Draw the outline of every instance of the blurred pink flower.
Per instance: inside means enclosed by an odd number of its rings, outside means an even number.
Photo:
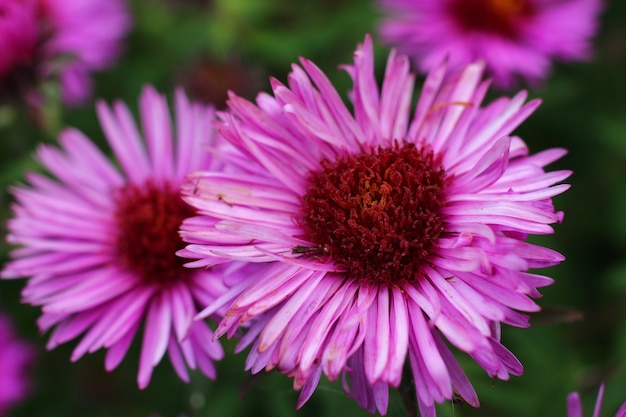
[[[597,30],[599,21],[598,16],[602,8],[602,0],[378,0],[382,11],[386,16],[380,24],[380,32],[385,41],[393,45],[414,59],[420,71],[426,72],[434,67],[446,57],[452,65],[462,65],[481,59],[485,61],[489,72],[497,85],[507,88],[513,85],[518,75],[530,82],[536,82],[545,78],[551,70],[551,60],[574,61],[588,59],[591,55],[590,40]]]
[[[20,68],[29,64],[36,53],[39,38],[37,17],[35,11],[34,3],[28,1],[6,0],[0,0],[0,79],[5,77],[14,70]]]
[[[413,373],[421,416],[434,416],[434,404],[452,398],[455,391],[471,405],[478,406],[476,393],[444,340],[469,355],[491,376],[503,379],[523,373],[522,365],[500,342],[500,322],[519,327],[529,327],[527,313],[540,309],[530,297],[540,297],[537,287],[549,285],[553,280],[526,271],[558,264],[564,257],[555,251],[525,241],[528,235],[554,233],[550,223],[560,222],[563,214],[554,210],[551,198],[570,187],[556,184],[571,175],[569,171],[545,172],[543,168],[566,153],[561,148],[530,155],[524,141],[510,133],[539,106],[538,99],[525,104],[526,92],[480,107],[490,82],[482,81],[483,65],[473,64],[450,74],[442,64],[429,73],[415,111],[411,117],[414,81],[407,58],[391,52],[381,88],[375,82],[373,44],[368,36],[354,54],[354,64],[344,67],[353,81],[351,113],[322,71],[306,58],[292,67],[287,86],[272,78],[273,96],[261,93],[254,104],[232,94],[228,111],[220,113],[219,131],[245,156],[248,172],[226,176],[212,171],[193,174],[183,186],[183,199],[208,218],[196,217],[183,222],[182,237],[191,244],[179,253],[203,265],[217,262],[214,257],[260,264],[261,271],[236,286],[200,314],[201,318],[224,305],[229,307],[215,334],[231,336],[241,325],[251,324],[236,350],[252,346],[245,366],[253,372],[276,369],[294,378],[294,389],[302,389],[299,407],[312,395],[322,374],[333,380],[345,376],[345,389],[365,410],[386,412],[389,386],[399,386],[407,356]]]
[[[220,164],[205,150],[214,148],[216,138],[212,126],[215,110],[206,106],[190,103],[182,91],[177,91],[175,101],[175,127],[171,121],[166,99],[148,86],[139,99],[143,139],[127,107],[119,101],[111,107],[100,101],[97,106],[100,121],[116,160],[112,164],[85,135],[72,128],[60,133],[60,147],[40,146],[37,157],[53,178],[34,172],[27,176],[30,186],[15,186],[14,216],[8,223],[8,242],[21,246],[12,252],[12,259],[2,271],[2,278],[28,277],[28,281],[23,293],[23,301],[43,308],[38,324],[43,332],[52,329],[47,347],[51,348],[76,338],[81,339],[71,357],[72,361],[101,348],[108,349],[105,366],[108,371],[114,369],[124,357],[138,330],[143,326],[143,338],[137,382],[142,389],[149,383],[153,369],[167,352],[174,368],[182,380],[188,381],[187,367],[200,370],[212,379],[216,376],[213,361],[222,358],[223,352],[207,323],[192,320],[199,310],[217,298],[225,289],[219,270],[188,270],[174,253],[184,245],[178,234],[179,223],[194,212],[179,196],[179,184],[190,170],[217,169]]]
[[[567,401],[568,417],[583,417],[582,406],[579,394],[577,392],[573,392],[568,395]],[[594,409],[593,417],[600,417],[600,413],[604,391],[604,385],[601,385],[599,390],[598,395]],[[626,417],[626,401],[620,408],[617,413],[615,417]]]
[[[7,316],[0,313],[0,416],[4,416],[8,410],[10,408],[22,400],[28,394],[29,384],[27,374],[28,368],[32,361],[34,354],[32,347],[16,337]]]
[[[78,104],[88,98],[92,90],[90,73],[110,67],[121,50],[121,40],[130,27],[130,18],[124,0],[0,0],[0,94],[21,94],[30,92],[42,79],[59,77],[64,101],[68,104]]]

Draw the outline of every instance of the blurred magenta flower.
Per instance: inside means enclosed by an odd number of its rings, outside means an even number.
[[[28,277],[28,281],[23,293],[23,301],[43,308],[38,324],[42,331],[52,330],[47,347],[51,348],[76,338],[81,339],[71,357],[72,361],[101,348],[108,349],[105,366],[108,371],[114,369],[124,357],[139,328],[143,325],[143,337],[137,382],[142,389],[148,385],[154,368],[167,351],[173,366],[181,379],[188,381],[187,367],[200,370],[212,379],[216,376],[213,361],[223,358],[222,348],[205,322],[192,320],[198,311],[216,299],[225,289],[220,273],[215,270],[189,270],[174,253],[184,245],[177,232],[183,219],[193,214],[193,210],[180,199],[179,184],[190,170],[216,170],[220,164],[205,150],[214,148],[217,138],[211,125],[214,118],[214,108],[189,102],[181,90],[177,91],[175,101],[175,127],[171,121],[166,99],[149,86],[144,89],[139,101],[143,139],[127,107],[119,101],[111,107],[100,101],[97,106],[99,119],[115,157],[115,163],[111,163],[86,136],[72,128],[60,133],[60,149],[44,145],[39,148],[38,159],[53,177],[31,172],[26,178],[31,185],[14,187],[13,217],[8,223],[8,242],[22,246],[12,251],[12,259],[2,271],[2,278]]]
[[[114,61],[121,50],[121,39],[129,30],[131,21],[124,0],[0,0],[0,86],[1,95],[30,94],[41,80],[49,78],[59,78],[64,101],[68,104],[78,104],[88,98],[92,90],[90,73],[108,68]]]
[[[544,79],[551,70],[551,60],[574,61],[588,59],[591,55],[591,38],[596,33],[599,22],[598,16],[602,8],[602,0],[379,0],[380,9],[386,16],[382,19],[379,30],[384,40],[413,58],[421,72],[426,72],[434,67],[446,57],[452,65],[462,65],[481,59],[486,62],[488,72],[498,86],[508,88],[514,84],[518,75],[532,83]]]
[[[568,417],[583,417],[582,406],[579,394],[577,392],[573,392],[568,395],[567,401]],[[600,417],[600,413],[604,391],[604,385],[601,385],[599,390],[598,395],[594,409],[593,417]],[[626,417],[626,401],[620,408],[617,413],[615,417]]]
[[[17,338],[7,316],[0,312],[0,416],[5,416],[8,410],[13,406],[20,402],[28,394],[29,384],[27,372],[32,362],[34,354],[32,347],[25,342]]]
[[[471,405],[478,406],[478,397],[444,339],[472,357],[490,376],[502,379],[523,373],[522,365],[500,342],[500,323],[528,328],[527,312],[540,310],[531,297],[540,297],[537,287],[549,285],[553,280],[526,271],[558,264],[564,257],[552,250],[525,242],[528,235],[553,233],[551,223],[560,222],[563,214],[554,210],[551,198],[570,187],[556,184],[571,175],[569,171],[544,172],[544,167],[564,155],[564,149],[552,149],[530,156],[524,141],[510,133],[539,106],[537,99],[525,104],[526,92],[480,107],[490,82],[482,80],[483,66],[475,63],[450,74],[444,65],[437,66],[428,76],[414,112],[411,116],[414,81],[407,58],[391,52],[380,89],[374,77],[373,44],[368,36],[354,54],[354,64],[343,67],[353,80],[351,113],[322,71],[307,59],[301,59],[301,66],[293,65],[287,86],[272,78],[273,96],[261,93],[254,104],[232,94],[228,111],[219,113],[221,133],[248,159],[237,163],[249,171],[228,176],[213,172],[194,173],[183,187],[184,200],[206,216],[183,221],[182,238],[192,243],[179,253],[204,265],[227,259],[259,263],[262,272],[242,282],[198,315],[204,317],[223,305],[230,306],[215,334],[232,336],[240,325],[251,324],[236,349],[252,346],[245,366],[253,372],[276,369],[294,378],[294,389],[302,389],[299,407],[312,395],[323,373],[333,381],[343,374],[345,390],[366,410],[386,413],[389,386],[399,386],[407,355],[413,374],[421,415],[433,416],[435,403],[452,398],[455,391]]]
[[[36,52],[38,40],[38,23],[33,2],[10,0],[0,0],[0,76],[3,80],[14,71],[26,66],[31,62]]]

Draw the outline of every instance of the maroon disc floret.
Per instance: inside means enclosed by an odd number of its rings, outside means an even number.
[[[409,143],[400,145],[396,142],[391,148],[376,148],[373,152],[341,157],[334,161],[322,160],[322,172],[314,173],[310,179],[310,186],[304,197],[304,213],[302,223],[307,239],[318,246],[307,249],[306,254],[310,256],[327,255],[337,264],[346,268],[349,275],[354,279],[392,284],[416,279],[424,262],[428,259],[434,244],[442,231],[442,222],[440,212],[442,206],[446,176],[440,160],[429,148],[419,148]],[[295,252],[305,253],[304,248],[300,248]]]
[[[183,267],[184,261],[175,254],[177,250],[181,249],[185,246],[178,233],[179,227],[184,219],[194,215],[193,209],[182,201],[177,188],[167,184],[158,187],[150,181],[142,185],[130,184],[120,190],[116,197],[117,208],[115,217],[118,223],[119,234],[117,238],[117,248],[119,256],[125,266],[146,282],[161,286],[170,284],[188,277],[189,270]]]
[[[527,19],[535,13],[532,1],[528,0],[451,0],[450,5],[452,14],[462,28],[466,30],[493,33],[510,38],[514,38],[518,36],[518,25],[523,19]]]

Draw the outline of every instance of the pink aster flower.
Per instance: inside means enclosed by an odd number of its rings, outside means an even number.
[[[343,375],[346,390],[365,410],[386,412],[389,386],[398,387],[407,358],[413,374],[421,415],[434,416],[434,404],[452,398],[455,392],[475,407],[479,399],[445,341],[468,354],[492,377],[503,379],[522,373],[522,364],[500,343],[500,323],[528,328],[527,312],[540,310],[531,298],[540,296],[536,288],[551,284],[552,280],[527,270],[558,264],[564,258],[552,250],[526,242],[527,235],[553,233],[551,224],[562,220],[562,213],[555,211],[550,198],[565,191],[569,185],[554,185],[570,175],[569,171],[545,172],[543,168],[566,153],[561,148],[530,155],[524,141],[510,133],[540,105],[537,100],[524,104],[526,92],[480,107],[489,83],[482,80],[483,66],[475,63],[448,75],[444,64],[435,68],[427,78],[415,110],[411,116],[414,79],[406,57],[390,53],[381,89],[374,80],[373,44],[368,36],[355,53],[354,64],[344,67],[354,83],[351,112],[321,70],[305,58],[293,68],[286,85],[272,79],[273,96],[261,93],[255,104],[231,94],[228,111],[220,114],[219,130],[247,159],[248,172],[228,176],[213,172],[195,173],[183,188],[184,200],[205,215],[183,222],[183,239],[192,243],[181,253],[204,266],[225,259],[260,263],[261,271],[236,285],[200,314],[202,318],[224,304],[229,308],[215,333],[232,335],[239,326],[251,323],[237,349],[252,346],[245,365],[254,372],[276,369],[294,378],[294,389],[302,389],[299,406],[310,397],[323,373],[333,381]]]
[[[447,57],[452,65],[464,65],[479,59],[485,60],[489,72],[499,86],[510,87],[518,75],[531,82],[544,79],[551,70],[551,60],[574,61],[588,59],[591,54],[590,40],[597,30],[599,14],[602,8],[602,0],[379,0],[381,10],[388,16],[381,21],[380,33],[387,42],[397,46],[401,52],[413,57],[421,72],[427,72]]]
[[[29,385],[27,375],[27,371],[32,360],[33,356],[33,352],[32,347],[23,341],[17,338],[8,319],[4,314],[0,314],[0,416],[4,416],[10,408],[23,399],[27,394]]]
[[[124,0],[0,0],[0,92],[4,95],[22,94],[28,92],[42,80],[51,77],[56,77],[60,79],[64,101],[69,104],[78,104],[89,96],[92,90],[90,72],[102,70],[110,66],[120,52],[120,41],[130,28],[130,19]]]
[[[73,128],[60,133],[60,147],[41,146],[37,157],[51,176],[34,173],[27,176],[30,185],[17,187],[13,190],[16,200],[9,226],[8,242],[21,246],[12,252],[13,259],[2,271],[2,278],[28,277],[28,281],[23,293],[23,301],[43,308],[38,324],[43,332],[51,329],[48,349],[76,338],[80,339],[71,357],[72,361],[102,348],[107,349],[105,368],[111,371],[121,362],[141,325],[143,332],[137,384],[143,389],[149,383],[153,369],[167,352],[174,368],[182,380],[188,381],[187,367],[200,370],[209,377],[215,377],[214,361],[223,357],[220,343],[212,341],[213,333],[205,322],[192,320],[197,312],[216,298],[225,288],[220,275],[216,270],[188,270],[174,253],[183,246],[177,231],[183,219],[193,214],[193,210],[179,198],[179,185],[189,170],[217,169],[219,163],[200,150],[211,146],[215,139],[211,125],[215,114],[212,108],[189,102],[182,91],[177,91],[175,102],[175,131],[171,122],[166,100],[152,88],[145,88],[139,101],[143,139],[126,106],[118,101],[111,108],[101,101],[97,106],[99,118],[116,160],[115,164],[109,161],[88,138]]]
[[[579,394],[577,392],[573,392],[568,395],[567,401],[568,417],[583,417],[582,406]],[[601,385],[599,390],[598,395],[594,409],[593,417],[600,417],[600,413],[604,391],[604,385]],[[626,401],[620,408],[617,413],[615,417],[626,417]]]
[[[0,77],[4,77],[14,69],[27,64],[35,53],[38,39],[38,34],[37,21],[32,4],[28,2],[5,0],[0,0],[0,52]]]

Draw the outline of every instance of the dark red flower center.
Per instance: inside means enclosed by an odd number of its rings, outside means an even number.
[[[439,158],[429,149],[419,148],[412,144],[405,144],[401,146],[396,143],[392,148],[379,148],[373,152],[338,158],[334,161],[322,160],[322,172],[314,173],[310,179],[310,186],[304,197],[304,211],[302,226],[306,233],[305,238],[318,245],[312,248],[306,247],[293,247],[293,253],[306,253],[311,256],[328,256],[337,264],[345,267],[353,279],[391,284],[416,279],[423,264],[430,255],[435,242],[442,231],[440,211],[442,207],[446,177]]]
[[[520,22],[525,19],[532,17],[535,13],[534,7],[531,0],[450,0],[450,10],[454,18],[463,29],[469,31],[476,31],[493,33],[508,37],[516,37],[518,32],[517,28]]]
[[[184,247],[183,242],[178,233],[179,227],[184,219],[194,215],[193,209],[181,200],[178,189],[169,185],[157,186],[149,181],[141,186],[131,184],[120,190],[116,197],[117,207],[115,215],[119,232],[117,239],[117,249],[118,255],[123,265],[147,283],[163,286],[187,278],[190,272],[183,265],[184,261],[175,255],[176,251]]]

